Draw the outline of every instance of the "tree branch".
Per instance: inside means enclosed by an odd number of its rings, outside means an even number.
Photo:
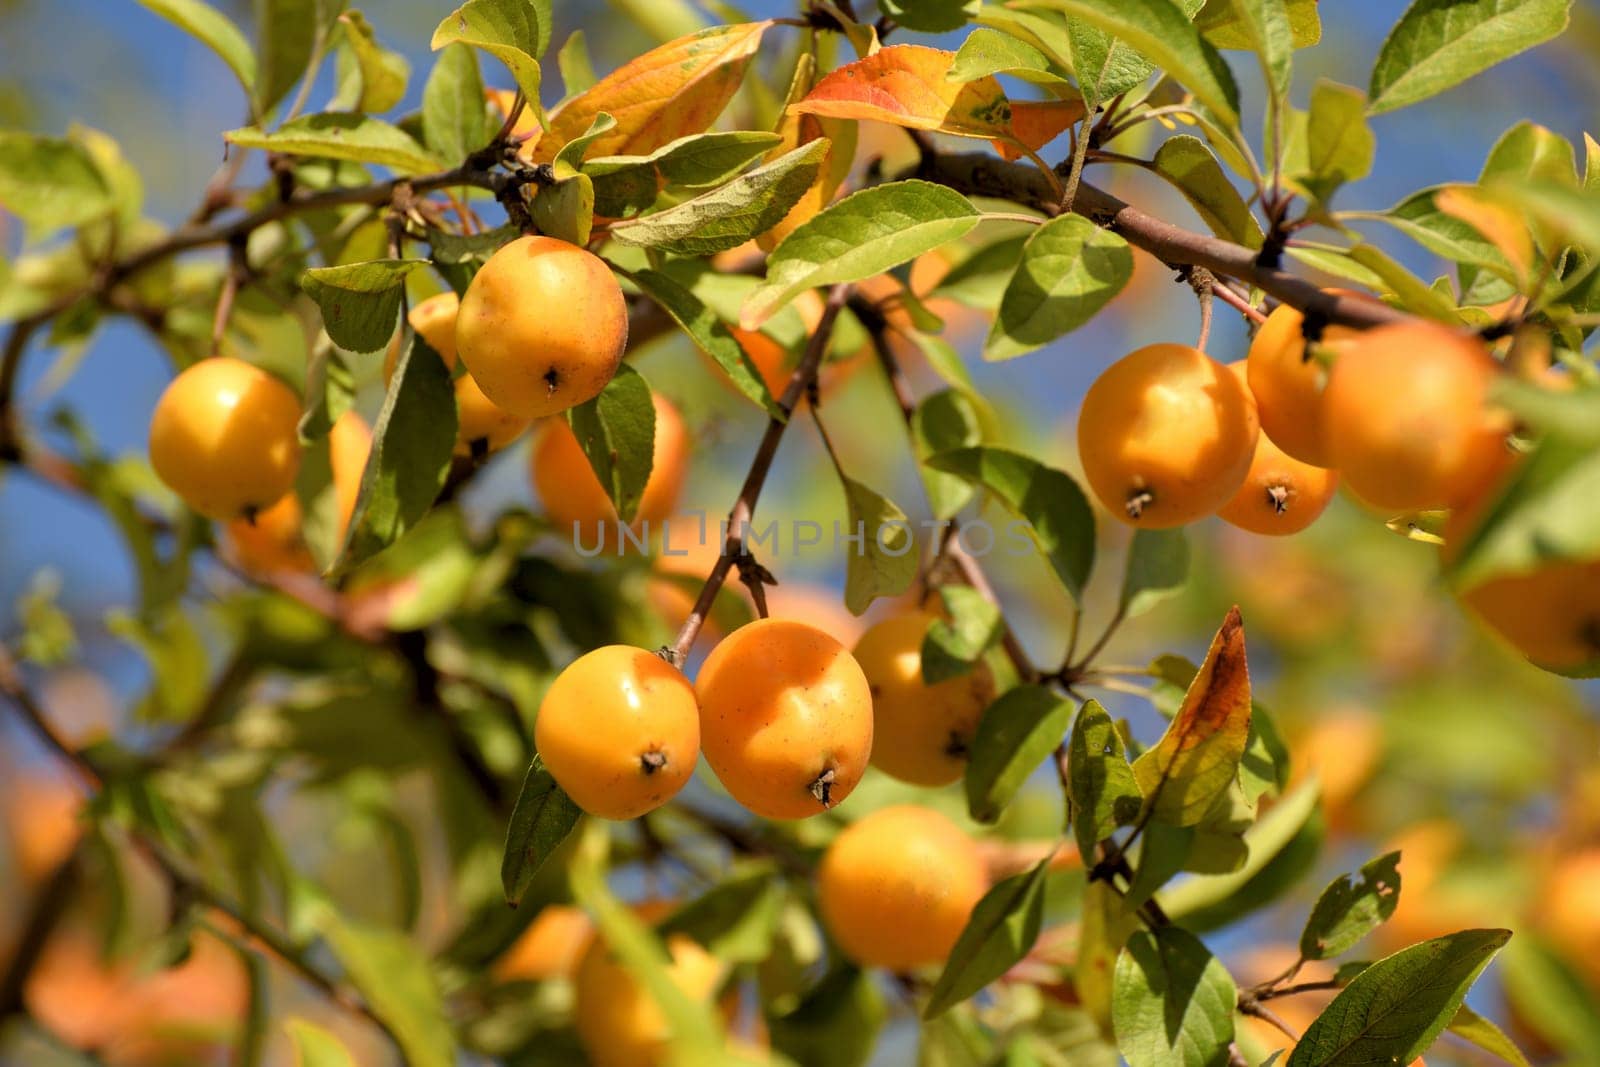
[[[1172,266],[1202,267],[1218,275],[1233,278],[1259,288],[1291,306],[1320,315],[1327,321],[1361,329],[1410,320],[1409,314],[1368,299],[1330,293],[1289,272],[1259,263],[1257,251],[1222,239],[1189,231],[1146,213],[1091,184],[1081,183],[1076,193],[1072,211],[1095,222]],[[1048,182],[1034,167],[1006,162],[983,153],[931,154],[904,176],[930,180],[964,193],[1009,200],[1054,215],[1060,212]]]
[[[747,556],[743,532],[751,521],[755,507],[791,416],[812,385],[830,342],[837,316],[848,300],[851,289],[846,283],[832,287],[822,315],[800,362],[777,404],[784,418],[772,417],[753,458],[748,473],[729,515],[726,542],[693,607],[671,647],[663,650],[664,657],[680,668],[686,660],[710,610],[731,569]]]

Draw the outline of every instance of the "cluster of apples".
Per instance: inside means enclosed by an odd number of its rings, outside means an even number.
[[[1481,336],[1418,319],[1362,331],[1328,326],[1317,347],[1308,345],[1302,312],[1283,305],[1272,312],[1255,336],[1245,360],[1224,366],[1188,345],[1160,344],[1139,349],[1108,368],[1088,390],[1077,426],[1080,457],[1092,491],[1109,513],[1136,527],[1170,529],[1213,514],[1234,525],[1261,534],[1290,534],[1308,527],[1325,509],[1341,480],[1366,505],[1394,513],[1445,511],[1443,560],[1450,562],[1497,496],[1517,462],[1512,419],[1491,401],[1491,390],[1504,372]],[[1463,603],[1533,662],[1560,670],[1600,660],[1600,559],[1549,564],[1459,591]]]
[[[412,327],[452,371],[458,420],[456,453],[465,458],[505,448],[538,419],[559,413],[598,394],[615,373],[627,343],[627,304],[614,276],[602,260],[583,249],[551,238],[528,236],[510,242],[489,259],[461,299],[448,292],[421,301],[407,316]],[[226,539],[237,562],[254,573],[311,571],[299,501],[292,490],[301,464],[300,401],[285,382],[244,360],[219,356],[201,360],[174,377],[156,405],[148,437],[151,462],[160,479],[198,513],[226,524]],[[611,509],[570,428],[560,419],[546,418],[532,454],[532,479],[557,523],[579,518],[592,523]],[[359,415],[349,411],[335,423],[328,442],[340,534],[353,513],[371,446],[371,429]],[[676,481],[681,484],[682,421],[669,403],[657,399],[657,447],[678,455]],[[400,353],[398,336],[386,355],[384,380],[393,375]],[[674,477],[665,477],[656,492],[664,498],[676,498]],[[558,316],[533,310],[560,307]]]

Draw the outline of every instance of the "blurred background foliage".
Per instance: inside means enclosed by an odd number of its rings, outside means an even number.
[[[1246,622],[1256,694],[1287,736],[1296,776],[1320,775],[1325,808],[1291,861],[1310,871],[1282,901],[1216,936],[1213,947],[1242,981],[1281,971],[1314,891],[1387,847],[1404,848],[1402,910],[1376,937],[1391,949],[1462,925],[1510,926],[1522,933],[1471,1001],[1538,1047],[1565,1048],[1574,1063],[1600,1063],[1600,689],[1539,673],[1474,626],[1440,587],[1434,547],[1395,535],[1343,498],[1309,532],[1285,540],[1258,538],[1210,520],[1192,530],[1197,566],[1187,593],[1121,630],[1105,658],[1135,665],[1172,650],[1198,659],[1223,612],[1237,602]],[[225,759],[194,757],[163,774],[164,802],[208,821],[202,849],[236,876],[240,899],[284,893],[283,879],[314,884],[355,922],[409,925],[420,944],[455,964],[449,981],[472,996],[505,996],[482,979],[513,918],[461,926],[461,918],[496,896],[501,827],[451,761],[448,742],[409,710],[414,699],[405,665],[338,638],[320,620],[205,568],[186,601],[189,637],[141,642],[122,608],[136,600],[138,575],[105,512],[5,471],[0,487],[0,638],[35,643],[44,705],[78,744],[115,737],[132,757],[172,732],[138,708],[194,709],[226,674],[234,636],[259,660],[303,669],[256,680]],[[452,614],[430,655],[448,681],[443,694],[500,775],[514,781],[522,751],[495,686],[525,721],[552,672],[576,648],[617,639],[657,645],[669,631],[649,598],[662,590],[640,566],[591,568],[538,525],[523,444],[498,457],[463,500],[466,534],[445,515],[411,560],[426,567],[408,606],[417,627]],[[187,215],[221,156],[220,132],[245,121],[244,102],[227,72],[198,43],[128,0],[0,0],[0,125],[57,133],[78,122],[109,132],[144,178],[148,213],[174,223]],[[165,931],[173,903],[160,879],[119,843],[96,831],[87,841],[74,920],[50,950],[40,1011],[116,1063],[223,1062],[222,1038],[251,1010],[244,966],[223,939],[200,929],[180,968],[153,972],[186,938]],[[1504,130],[1530,117],[1573,140],[1600,126],[1600,8],[1580,1],[1567,36],[1421,107],[1374,118],[1379,153],[1374,175],[1343,193],[1342,206],[1383,209],[1428,184],[1471,180]],[[1071,426],[1085,387],[1110,360],[1144,342],[1191,339],[1198,324],[1190,292],[1142,255],[1135,281],[1094,324],[1019,362],[970,365],[1010,442],[1075,471]],[[31,424],[62,445],[49,413],[66,409],[138,478],[150,410],[171,372],[167,355],[135,325],[120,319],[28,366],[21,393]],[[0,947],[17,936],[31,900],[81,833],[71,784],[7,719],[0,719]],[[686,413],[696,445],[683,507],[720,515],[732,498],[761,423],[679,338],[638,355],[639,368]],[[824,404],[850,471],[908,506],[922,497],[907,455],[878,436],[897,416],[876,373],[843,374]],[[673,1],[558,2],[555,41],[583,28],[598,69],[610,69],[697,16]],[[1324,3],[1324,43],[1299,57],[1298,103],[1318,75],[1360,85],[1398,5],[1387,0]],[[862,626],[842,609],[840,560],[829,546],[766,560],[780,581],[773,610],[816,620],[848,643]],[[1050,662],[1065,642],[1065,604],[1037,560],[995,555],[988,565],[1028,648]],[[760,519],[842,521],[843,501],[815,441],[799,434],[785,444]],[[430,63],[426,40],[447,5],[432,0],[386,0],[366,6],[382,42],[412,61],[411,107]],[[274,1013],[305,1015],[341,1034],[363,1063],[384,1062],[388,1046],[291,979],[274,978]],[[1000,829],[1022,839],[1052,834],[1060,809],[1055,782],[1041,778]],[[502,1047],[562,1005],[545,994],[477,1022],[482,1047]],[[1142,174],[1096,173],[1120,195],[1165,218],[1196,224],[1183,201]],[[1090,627],[1111,613],[1125,528],[1103,521],[1100,575],[1089,604]],[[522,582],[539,608],[512,619],[470,588],[472,574]],[[694,875],[642,873],[623,862],[616,886],[628,898],[681,894]],[[0,1063],[71,1062],[71,1057],[0,1029]],[[1425,278],[1441,273],[1428,254],[1374,225],[1370,235]],[[1137,695],[1108,693],[1106,704],[1149,738],[1160,720]],[[1224,361],[1245,355],[1243,325],[1222,311],[1210,351]],[[947,336],[970,353],[983,332],[971,313],[947,304]],[[514,549],[536,537],[540,556],[514,564],[476,548],[493,529]],[[863,136],[871,152],[904,160],[914,149],[887,127]],[[874,776],[850,803],[867,808],[909,792]],[[874,1062],[909,1061],[908,1024],[900,1023]],[[367,368],[357,405],[371,414],[383,392],[376,368]],[[614,844],[623,860],[650,845],[621,827]],[[217,5],[248,26],[251,4],[222,0]],[[751,17],[788,11],[765,0],[741,5]],[[532,898],[565,892],[547,873]],[[287,1063],[285,1037],[274,1033],[271,1061]],[[22,246],[15,229],[2,233],[7,259]],[[207,602],[206,587],[236,592],[228,603]],[[1051,905],[1064,917],[1076,906],[1064,890]],[[281,764],[259,810],[254,791]],[[257,872],[262,849],[286,853]]]

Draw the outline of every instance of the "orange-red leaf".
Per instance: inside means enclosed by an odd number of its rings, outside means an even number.
[[[1251,696],[1243,630],[1239,610],[1234,606],[1223,622],[1177,713],[1161,740],[1133,763],[1133,772],[1146,803],[1162,821],[1182,826],[1198,825],[1237,780],[1239,765],[1247,746],[1251,720]]]
[[[779,223],[757,239],[758,246],[769,252],[796,228],[818,214],[833,200],[852,168],[857,140],[856,123],[835,119],[825,119],[818,116],[785,109],[776,132],[784,139],[765,157],[770,161],[819,138],[828,137],[830,146],[815,180],[802,197]],[[811,88],[815,70],[813,59],[807,54],[801,57],[788,97],[790,103],[801,100]]]
[[[1051,122],[1059,121],[1075,105],[1069,102],[1057,109],[1050,105],[1027,109],[1026,129],[1019,130],[1012,125],[1016,108],[992,76],[968,82],[950,82],[946,76],[955,58],[954,52],[913,45],[896,45],[836,69],[820,81],[812,92],[790,110],[830,118],[875,120],[909,128],[989,140],[1031,144]]]
[[[616,120],[616,127],[594,141],[586,154],[590,157],[646,154],[676,139],[707,131],[735,93],[770,21],[762,21],[714,27],[671,41],[639,56],[550,113],[548,130],[532,154],[535,161],[549,162],[568,141],[587,132],[597,113],[607,112]]]
[[[1012,140],[996,139],[993,144],[1005,159],[1014,161],[1026,154],[1021,148],[1037,152],[1085,116],[1086,110],[1081,100],[1061,101],[1016,101],[1011,104],[1011,122]]]

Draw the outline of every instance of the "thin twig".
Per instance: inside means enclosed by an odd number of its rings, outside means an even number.
[[[830,343],[835,323],[850,294],[850,285],[842,284],[833,287],[825,304],[822,316],[801,360],[777,403],[783,417],[772,417],[754,455],[748,473],[728,517],[726,542],[694,605],[670,648],[663,650],[663,655],[678,667],[683,665],[730,570],[747,552],[744,535],[792,414],[811,386]]]
[[[343,1008],[367,1017],[393,1038],[393,1032],[361,997],[324,973],[286,936],[270,924],[248,913],[184,868],[161,844],[139,831],[129,829],[129,842],[164,873],[173,891],[226,915],[289,967]],[[70,766],[88,789],[98,791],[105,781],[100,770],[86,754],[72,745],[54,729],[41,705],[26,686],[9,651],[0,646],[0,691],[38,738]]]

